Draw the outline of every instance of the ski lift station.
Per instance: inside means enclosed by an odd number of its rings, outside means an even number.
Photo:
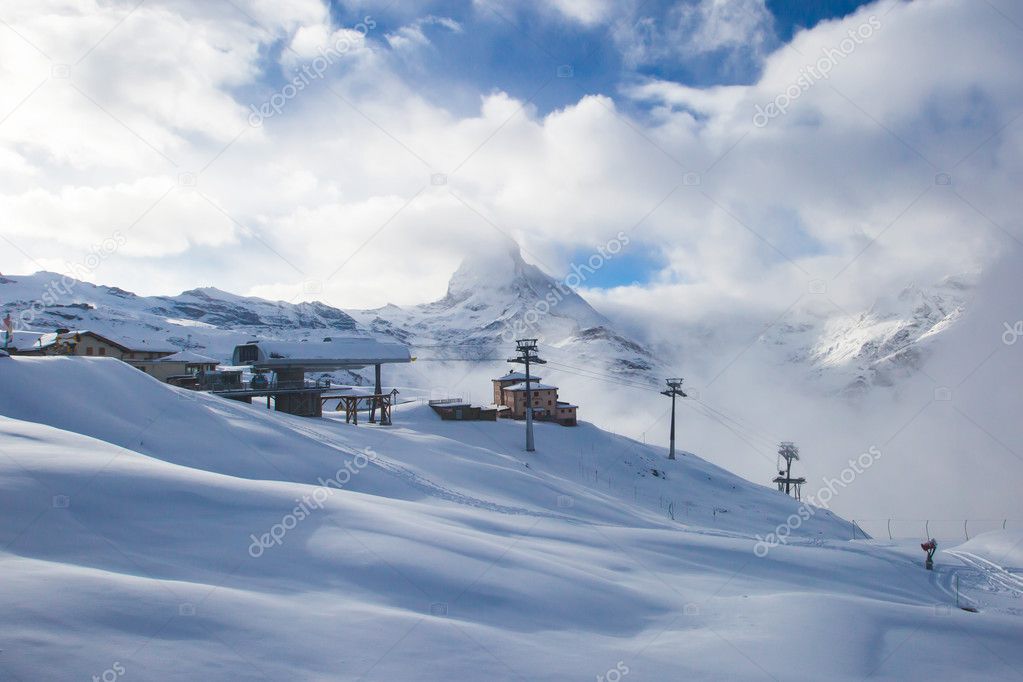
[[[273,398],[277,410],[301,416],[317,417],[322,415],[325,386],[306,386],[305,373],[320,373],[344,370],[359,370],[373,365],[375,372],[374,394],[358,397],[368,401],[371,409],[371,421],[375,420],[376,408],[381,410],[381,423],[389,423],[390,407],[393,394],[383,394],[381,371],[382,364],[408,363],[413,360],[408,347],[403,344],[362,337],[334,338],[329,337],[320,342],[270,341],[266,340],[252,341],[236,346],[232,358],[235,366],[250,366],[257,377],[265,377],[260,381],[254,380],[248,389],[240,391],[223,391],[221,395],[251,402],[251,397]],[[264,375],[273,372],[275,379],[271,384]]]

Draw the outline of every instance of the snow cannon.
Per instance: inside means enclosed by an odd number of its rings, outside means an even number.
[[[935,551],[936,553],[937,545],[936,540],[932,538],[927,542],[921,544],[921,547],[927,554],[925,565],[926,570],[933,570],[933,558]]]

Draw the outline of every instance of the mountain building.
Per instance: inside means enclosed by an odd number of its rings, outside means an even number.
[[[530,385],[527,392],[525,373],[511,372],[503,376],[492,380],[495,405],[508,407],[499,416],[525,420],[527,407],[531,404],[533,408],[533,419],[540,421],[553,421],[565,426],[575,426],[577,422],[577,412],[578,406],[559,400],[558,387],[541,383],[541,377],[530,376]]]
[[[131,364],[162,381],[168,382],[173,378],[179,379],[196,377],[201,374],[214,372],[220,363],[217,359],[199,354],[189,350],[185,350],[170,355],[140,362],[136,361]],[[178,385],[182,385],[181,381],[177,381]]]
[[[54,333],[41,333],[22,331],[14,331],[14,353],[21,355],[62,355],[96,357],[112,357],[138,367],[142,364],[174,354],[178,349],[155,345],[146,341],[112,337],[88,330],[69,331],[64,330]]]

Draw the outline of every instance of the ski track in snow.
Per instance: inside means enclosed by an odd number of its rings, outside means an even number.
[[[467,495],[442,486],[399,464],[382,456],[378,453],[368,461],[385,472],[403,481],[411,487],[428,495],[454,503],[504,514],[558,519],[564,521],[573,522],[571,518],[559,514],[503,505]],[[290,429],[322,444],[354,457],[363,453],[337,441],[316,430],[303,427],[289,422],[286,424]]]
[[[988,560],[969,552],[953,550],[945,550],[945,553],[955,557],[964,563],[967,567],[977,570],[993,587],[1006,589],[1023,597],[1023,580],[1010,573],[1002,567]]]

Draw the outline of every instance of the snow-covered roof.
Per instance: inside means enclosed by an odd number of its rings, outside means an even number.
[[[556,406],[559,408],[573,408],[578,409],[578,406],[570,403],[561,401],[557,401]]]
[[[213,358],[193,352],[194,351],[185,350],[162,358],[158,358],[157,362],[171,362],[193,364],[219,364],[219,361]]]
[[[558,387],[534,382],[532,379],[528,390],[558,390]],[[519,383],[504,387],[504,390],[515,391],[526,391],[527,389],[524,381]]]
[[[386,363],[411,362],[412,358],[408,347],[400,343],[380,341],[370,337],[334,337],[323,342],[267,341],[255,341],[236,346],[233,358],[233,365],[248,364],[253,366],[272,369],[285,368],[302,368],[308,371],[330,371],[334,369],[353,368]]]
[[[61,341],[74,340],[77,334],[82,336],[89,335],[93,336],[129,352],[175,353],[177,349],[173,347],[162,345],[157,341],[110,335],[105,333],[89,330],[72,330],[65,333],[47,332],[39,332],[27,330],[15,330],[12,335],[11,346],[20,351],[26,351],[50,347]]]
[[[51,345],[56,341],[57,335],[54,333],[44,333],[25,330],[15,330],[12,334],[10,343],[10,347],[22,351],[43,347]]]
[[[526,379],[526,375],[522,372],[512,371],[505,375],[493,380],[498,381],[523,381]],[[531,375],[531,380],[538,381],[542,378],[535,375]]]
[[[127,351],[163,353],[175,353],[178,349],[174,347],[165,345],[160,345],[158,341],[151,341],[147,339],[139,339],[121,336],[113,336],[106,333],[89,330],[73,330],[67,334],[61,335],[65,338],[72,337],[76,334],[83,335],[91,335],[100,339],[111,343]]]

